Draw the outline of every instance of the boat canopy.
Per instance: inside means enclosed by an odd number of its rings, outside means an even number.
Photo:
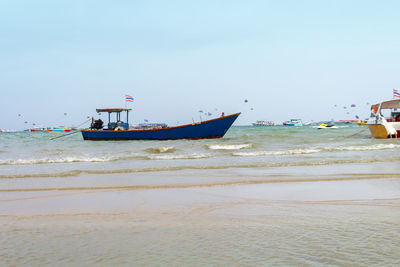
[[[105,109],[96,109],[96,111],[97,113],[106,112],[108,113],[108,129],[114,130],[115,129],[118,127],[118,129],[122,127],[125,130],[129,129],[129,115],[128,117],[129,111],[133,110],[132,109],[122,108],[107,108]],[[126,111],[126,122],[123,122],[121,119],[121,112],[123,112]],[[111,113],[115,113],[116,114],[116,118],[115,122],[111,122]]]
[[[131,111],[133,109],[119,108],[107,108],[105,109],[96,109],[97,114],[98,113],[103,112],[107,112],[111,113],[116,112]]]
[[[392,100],[381,102],[380,104],[376,104],[371,106],[371,110],[373,110],[379,108],[379,105],[381,105],[380,109],[391,109],[400,108],[400,99],[394,99],[396,100]]]

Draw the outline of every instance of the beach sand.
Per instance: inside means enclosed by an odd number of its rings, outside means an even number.
[[[2,230],[0,256],[5,266],[20,265],[38,266],[49,265],[84,266],[93,265],[108,266],[112,265],[141,266],[158,265],[181,266],[225,265],[238,266],[295,265],[308,266],[345,265],[360,266],[395,266],[400,264],[400,181],[396,174],[320,175],[269,175],[267,180],[254,174],[239,176],[240,170],[236,170],[237,181],[227,183],[224,178],[230,176],[230,170],[224,170],[205,180],[200,171],[188,173],[183,182],[177,177],[170,177],[162,173],[150,173],[155,184],[146,184],[144,174],[123,174],[117,174],[113,185],[105,184],[90,188],[89,183],[85,184],[85,178],[90,180],[89,175],[68,180],[68,187],[62,186],[66,179],[37,180],[38,187],[24,178],[31,187],[8,181],[2,181],[0,196],[0,222]],[[169,178],[179,182],[171,185]],[[130,184],[125,177],[130,177]]]

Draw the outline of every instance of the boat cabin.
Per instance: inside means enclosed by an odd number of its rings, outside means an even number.
[[[400,122],[400,110],[399,112],[400,106],[400,99],[394,99],[396,100],[391,100],[383,102],[379,104],[372,105],[371,108],[371,117],[376,117],[383,116],[382,111],[383,110],[390,110],[390,116],[386,118],[387,123],[388,122]]]
[[[106,109],[96,109],[97,114],[98,113],[107,112],[108,114],[108,119],[107,130],[128,130],[129,128],[129,111],[133,110],[132,109],[120,108],[108,108]],[[126,122],[122,121],[121,116],[121,112],[126,112]],[[111,114],[115,112],[115,120],[113,123],[111,120]]]

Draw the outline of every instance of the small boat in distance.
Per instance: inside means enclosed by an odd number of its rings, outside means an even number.
[[[71,129],[63,127],[57,127],[53,128],[48,128],[42,131],[49,133],[58,132],[69,132],[73,129]]]
[[[370,130],[372,136],[376,138],[400,138],[400,99],[391,100],[382,102],[371,106],[371,115],[367,123]],[[382,110],[390,110],[390,117],[387,118],[386,119],[382,113]]]
[[[0,133],[9,133],[18,132],[16,130],[4,129],[0,129]]]
[[[292,119],[289,121],[283,122],[283,125],[288,126],[303,126],[302,120],[300,119]]]
[[[35,132],[42,132],[46,129],[44,128],[31,128],[26,131]]]
[[[111,108],[107,109],[96,109],[97,113],[106,112],[108,113],[108,121],[107,128],[103,128],[103,121],[99,119],[97,120],[92,119],[92,123],[90,129],[82,130],[82,135],[84,140],[164,140],[191,139],[222,138],[240,114],[240,113],[231,114],[226,116],[222,115],[221,117],[205,121],[190,124],[175,126],[160,125],[158,124],[154,127],[147,127],[143,128],[139,127],[131,129],[128,122],[128,115],[131,109],[117,108]],[[121,112],[126,112],[126,122],[121,121]],[[110,118],[112,113],[116,113],[116,121],[112,122]]]
[[[275,125],[274,122],[270,121],[265,121],[259,120],[254,123],[251,124],[254,126],[273,126]]]
[[[34,132],[43,132],[47,129],[49,128],[43,127],[35,127],[28,129],[27,129],[23,131]]]

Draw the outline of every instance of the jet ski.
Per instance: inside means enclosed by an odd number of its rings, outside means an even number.
[[[323,123],[321,124],[316,128],[319,129],[323,129],[328,128],[332,129],[339,128],[333,124],[329,124]]]

